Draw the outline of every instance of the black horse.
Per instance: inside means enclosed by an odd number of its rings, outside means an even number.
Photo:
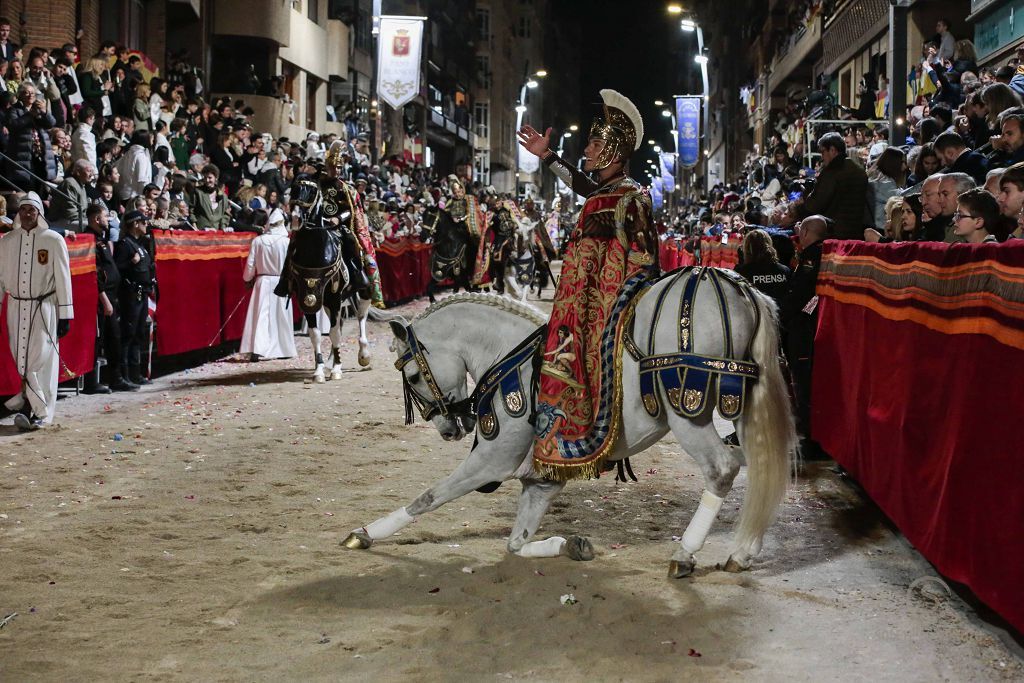
[[[275,293],[283,297],[294,291],[307,323],[314,351],[316,365],[313,381],[324,382],[324,361],[320,350],[321,334],[316,316],[322,308],[329,318],[332,347],[331,379],[339,379],[341,375],[340,357],[341,319],[340,315],[344,302],[350,298],[354,300],[360,327],[358,360],[361,366],[369,365],[370,357],[366,335],[366,322],[370,301],[367,278],[361,266],[358,244],[352,229],[354,210],[350,203],[350,196],[339,180],[336,187],[327,188],[328,197],[314,178],[300,177],[292,187],[293,203],[301,213],[301,227],[292,236],[281,281]]]
[[[461,287],[469,291],[476,291],[471,282],[473,274],[476,255],[479,242],[469,231],[465,224],[455,221],[446,210],[432,206],[424,210],[420,239],[425,241],[428,237],[433,239],[433,248],[431,258],[431,279],[428,283],[426,293],[431,303],[435,302],[435,293],[438,285],[447,280],[453,280],[453,292],[457,293]]]

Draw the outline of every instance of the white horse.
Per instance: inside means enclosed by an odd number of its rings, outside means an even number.
[[[758,326],[750,306],[734,286],[723,288],[732,324],[733,349],[749,348],[761,376],[748,387],[744,411],[737,424],[748,468],[748,486],[727,570],[745,569],[761,548],[762,538],[787,487],[796,451],[796,432],[779,360],[777,315],[773,301],[753,290],[752,295],[761,319]],[[476,381],[545,321],[537,310],[495,295],[465,294],[451,297],[431,307],[408,326],[392,320],[395,349],[401,358],[409,348],[410,328],[425,351],[426,369],[418,361],[406,363],[401,372],[444,440],[462,439],[471,420],[440,413],[427,379],[431,379],[450,405],[468,397],[466,373]],[[493,441],[478,436],[467,459],[450,474],[407,505],[351,533],[342,544],[362,550],[408,525],[414,518],[480,488],[515,478],[523,483],[518,513],[506,548],[523,558],[565,555],[581,561],[594,558],[590,541],[578,536],[531,540],[545,512],[565,483],[542,478],[533,467],[534,428],[526,416],[511,418],[498,397],[494,402],[499,431]],[[668,406],[665,388],[657,388],[662,407],[658,417],[651,417],[642,404],[637,362],[627,353],[622,353],[622,431],[609,461],[618,461],[646,450],[670,430],[698,464],[705,478],[705,491],[670,563],[670,577],[685,577],[696,565],[694,554],[700,550],[742,464],[740,456],[724,446],[712,422],[713,401],[693,420],[680,417]],[[721,313],[711,287],[698,288],[693,304],[695,353],[722,356],[725,345]],[[658,296],[667,287],[665,312],[678,307],[686,278],[666,278],[654,284],[635,307],[634,340],[641,349],[646,347]],[[665,313],[655,325],[653,349],[658,353],[678,352],[678,317]],[[522,386],[529,387],[533,370],[529,361],[521,367]]]

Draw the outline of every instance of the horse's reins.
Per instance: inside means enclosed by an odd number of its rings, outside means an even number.
[[[409,362],[415,361],[421,376],[431,394],[433,401],[422,396],[411,386],[404,372],[402,372],[404,396],[405,400],[406,424],[412,424],[414,420],[412,408],[414,403],[423,420],[428,421],[439,414],[445,417],[473,418],[471,398],[460,401],[452,401],[440,390],[426,357],[427,350],[419,340],[410,325],[405,325],[406,342],[410,348],[395,362],[395,368],[401,372]]]

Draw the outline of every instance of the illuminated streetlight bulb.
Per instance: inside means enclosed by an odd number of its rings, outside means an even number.
[[[694,31],[697,27],[697,24],[691,19],[683,19],[680,26],[683,31],[690,32]]]
[[[671,111],[667,109],[663,109],[665,110],[662,110],[661,115],[664,117],[670,117],[671,115]]]
[[[705,55],[699,54],[694,56],[694,60],[697,64],[704,65],[708,64],[708,57]]]
[[[525,113],[527,109],[528,108],[524,105],[520,104],[515,107],[515,111],[518,113]]]
[[[898,117],[895,121],[896,125],[902,125],[904,124],[904,120],[902,117]]]
[[[655,145],[655,141],[652,139],[650,139],[646,142],[650,145]]]
[[[569,130],[574,132],[578,130],[579,128],[580,127],[576,124],[573,124],[569,126]]]
[[[653,149],[654,149],[655,152],[661,152],[661,147],[657,145],[655,145]]]
[[[671,3],[665,8],[669,14],[680,14],[682,11],[682,6],[675,3]]]
[[[659,99],[654,101],[655,106],[659,106],[659,107],[664,105],[664,102],[661,100]]]
[[[548,73],[545,69],[541,69],[537,71],[536,70],[535,75],[536,77],[541,78],[545,77],[549,74]]]
[[[534,88],[538,87],[539,83],[535,80],[531,79],[526,82],[526,87],[533,89]]]

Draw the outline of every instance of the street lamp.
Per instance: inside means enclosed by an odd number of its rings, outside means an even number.
[[[664,105],[664,103],[662,100],[658,99],[654,101],[654,105],[659,107]]]
[[[697,28],[697,24],[691,19],[683,19],[680,26],[683,31],[688,32],[693,32]]]
[[[525,84],[527,88],[533,89],[539,86],[539,82],[533,79],[529,79]]]
[[[671,116],[672,112],[668,109],[664,109],[661,111],[661,115],[666,118]]]
[[[516,132],[522,128],[524,115],[527,110],[526,102],[527,100],[527,90],[539,87],[539,83],[537,79],[546,77],[549,73],[544,69],[539,69],[529,76],[527,76],[521,87],[519,100],[515,110],[517,114],[516,119]],[[520,170],[520,157],[521,149],[516,148],[516,182],[515,193],[518,197]]]
[[[515,111],[520,115],[526,112],[527,108],[525,105],[520,103],[515,107]]]
[[[569,130],[573,132],[574,132],[578,131],[579,127],[577,124],[573,124],[569,126]]]
[[[654,152],[659,153],[660,153],[662,148],[660,146],[656,145],[655,145],[653,149],[654,149]]]
[[[665,8],[669,14],[680,14],[683,9],[681,5],[675,3],[671,3]]]
[[[541,78],[545,77],[549,74],[548,73],[545,69],[541,69],[535,72],[535,76]]]

